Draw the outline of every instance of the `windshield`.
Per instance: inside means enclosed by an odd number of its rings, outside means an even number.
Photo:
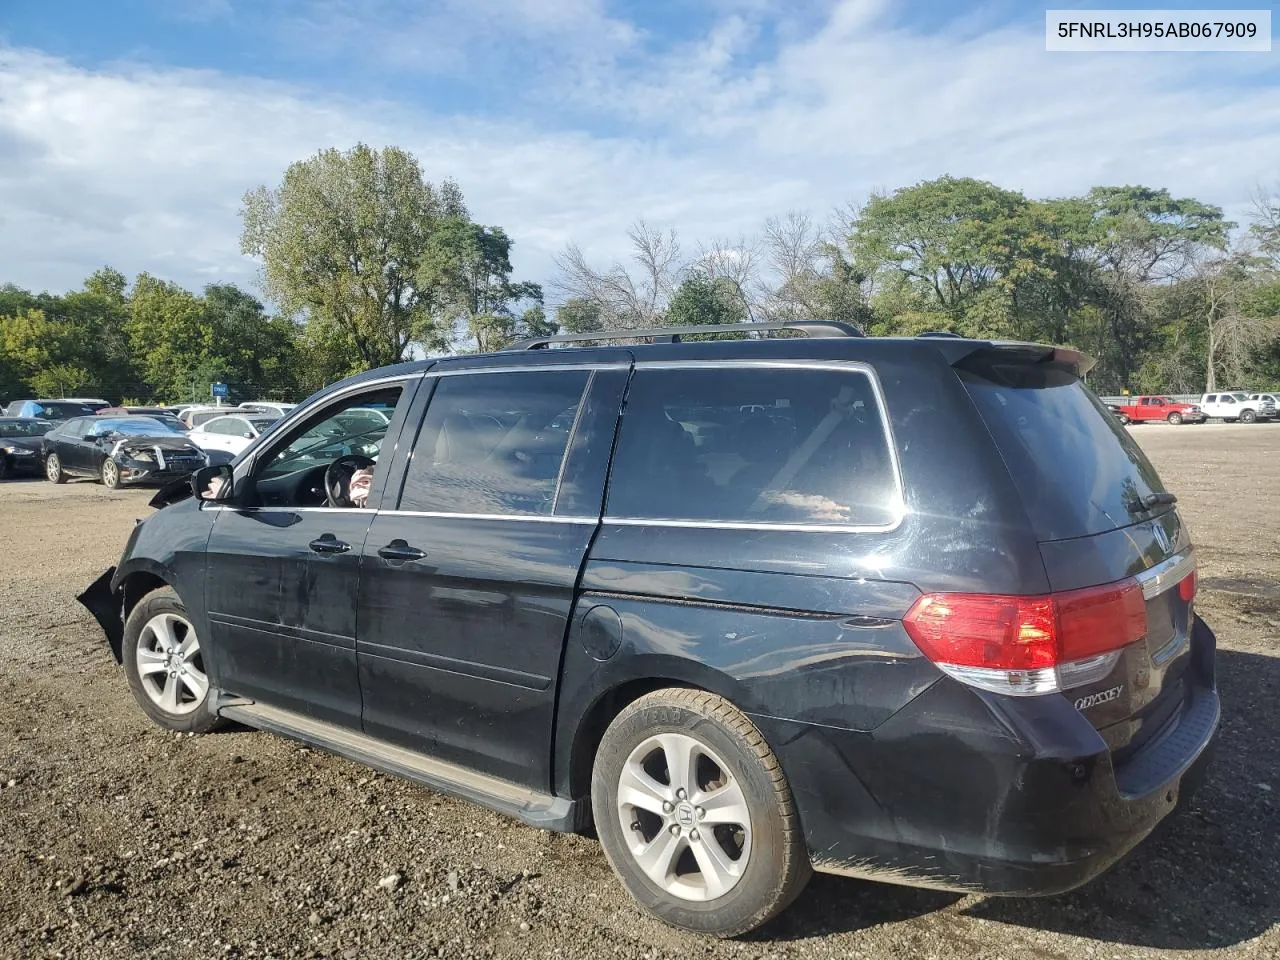
[[[1126,430],[1105,412],[1105,406],[1071,373],[1026,367],[1013,377],[1008,369],[979,374],[968,370],[960,376],[987,425],[1023,499],[1030,520],[1040,540],[1047,541],[1092,535],[1150,519],[1142,498],[1166,490],[1154,468]]]
[[[20,438],[41,437],[50,430],[52,426],[49,422],[38,420],[15,420],[13,421],[0,421],[0,438]]]
[[[107,420],[94,425],[91,435],[98,436],[104,436],[108,434],[116,434],[126,436],[153,436],[180,435],[181,431],[150,417],[134,417]]]

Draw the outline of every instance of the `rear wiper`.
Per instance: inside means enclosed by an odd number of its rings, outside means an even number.
[[[1147,512],[1159,506],[1171,505],[1177,502],[1176,494],[1165,492],[1147,494],[1140,498],[1136,498],[1128,503],[1127,507],[1130,512]]]

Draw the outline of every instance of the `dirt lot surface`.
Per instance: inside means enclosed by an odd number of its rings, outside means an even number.
[[[1191,808],[1112,873],[1074,894],[1034,901],[964,897],[819,876],[781,919],[744,942],[723,943],[684,935],[643,916],[622,892],[594,841],[545,833],[282,739],[241,729],[200,737],[173,736],[150,725],[136,707],[93,622],[72,597],[117,557],[134,519],[148,514],[145,491],[110,493],[88,482],[8,481],[0,489],[0,957],[597,957],[992,958],[1104,958],[1196,956],[1280,958],[1280,425],[1132,428],[1174,491],[1200,549],[1201,613],[1219,633],[1224,725],[1210,780]]]

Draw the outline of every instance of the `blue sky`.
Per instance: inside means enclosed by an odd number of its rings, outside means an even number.
[[[394,143],[417,153],[429,178],[457,178],[477,220],[504,225],[514,238],[520,277],[549,282],[555,253],[574,241],[602,265],[625,254],[625,228],[639,217],[678,230],[686,247],[754,234],[766,217],[803,209],[822,219],[836,206],[943,173],[983,177],[1038,197],[1073,193],[1099,183],[1148,183],[1219,204],[1242,220],[1252,191],[1280,181],[1280,54],[1051,54],[1044,51],[1044,7],[1020,2],[892,2],[888,0],[648,0],[115,0],[2,0],[0,16],[0,279],[38,288],[68,289],[105,261],[131,274],[145,269],[192,286],[225,279],[251,284],[256,266],[238,253],[238,198],[253,185],[278,182],[286,165],[326,146]],[[1166,2],[1162,7],[1229,8],[1240,4]]]

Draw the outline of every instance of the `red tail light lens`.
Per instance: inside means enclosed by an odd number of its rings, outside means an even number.
[[[1193,601],[1198,591],[1198,577],[1196,571],[1192,571],[1189,575],[1179,582],[1178,586],[1179,596],[1184,602],[1189,603]]]
[[[1116,583],[1036,597],[971,594],[930,594],[920,597],[904,617],[904,627],[916,644],[935,664],[1009,671],[1042,670],[1117,650],[1143,637],[1146,632],[1146,608],[1142,587],[1133,579]]]

